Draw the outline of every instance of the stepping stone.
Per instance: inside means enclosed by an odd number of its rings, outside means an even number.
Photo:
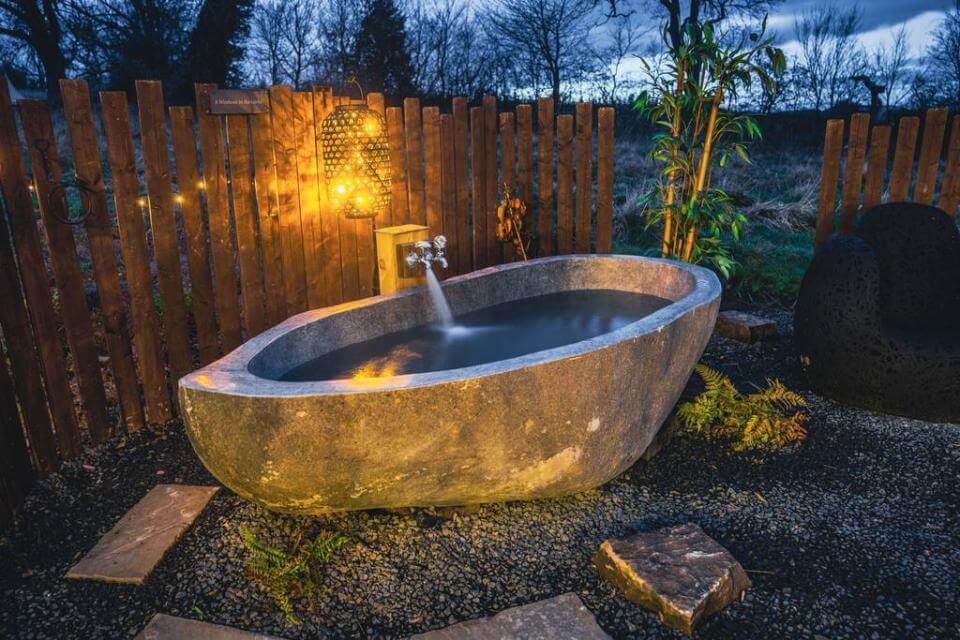
[[[112,529],[102,537],[90,552],[66,574],[66,578],[87,579],[118,583],[143,584],[166,553],[179,539],[202,511],[219,487],[210,487],[166,484],[156,486],[124,515]]]
[[[239,630],[234,628],[161,614],[156,614],[134,640],[280,640],[273,636]]]
[[[718,316],[715,329],[716,333],[724,337],[744,342],[754,342],[774,337],[777,331],[777,323],[773,321],[747,313],[738,311],[721,311]]]
[[[658,613],[662,622],[685,633],[692,633],[701,622],[739,598],[750,585],[750,578],[734,557],[696,524],[689,523],[645,533],[639,533],[623,540],[611,539],[602,544],[593,561],[601,575],[623,593],[626,598]]]
[[[609,636],[597,624],[593,615],[575,594],[568,593],[553,598],[505,610],[490,617],[466,621],[441,629],[414,636],[410,640],[611,640]]]

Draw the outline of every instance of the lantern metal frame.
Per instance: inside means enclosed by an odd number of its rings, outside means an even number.
[[[321,123],[320,140],[323,153],[324,175],[331,204],[347,218],[356,219],[374,218],[389,207],[391,198],[391,185],[389,147],[384,117],[364,104],[338,105]]]

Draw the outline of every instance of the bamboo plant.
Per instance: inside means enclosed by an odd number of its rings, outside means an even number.
[[[683,44],[669,59],[663,69],[655,71],[647,64],[652,89],[641,94],[633,107],[649,117],[657,130],[651,155],[662,168],[656,186],[643,198],[649,225],[662,223],[661,253],[665,257],[692,262],[707,262],[728,278],[735,264],[723,237],[728,234],[736,241],[746,220],[723,190],[712,186],[712,181],[734,155],[749,163],[746,143],[759,139],[762,133],[755,120],[746,113],[733,113],[725,109],[726,103],[757,80],[769,90],[775,90],[776,78],[784,69],[785,61],[782,51],[772,45],[772,38],[766,36],[765,18],[758,33],[744,33],[736,37],[717,38],[711,21],[699,26],[688,22],[683,28]],[[764,55],[771,63],[766,67],[760,62]]]

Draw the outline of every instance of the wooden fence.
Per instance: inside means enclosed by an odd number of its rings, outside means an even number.
[[[176,417],[174,389],[180,376],[221,356],[248,338],[298,312],[375,294],[373,222],[345,219],[328,206],[318,137],[319,123],[343,99],[324,89],[302,92],[281,85],[269,88],[269,113],[219,116],[207,112],[212,85],[196,85],[196,106],[164,107],[160,82],[137,81],[134,119],[124,92],[102,92],[99,97],[100,129],[86,83],[63,79],[61,85],[68,142],[59,149],[51,113],[43,101],[19,101],[19,123],[5,83],[0,83],[0,317],[5,358],[0,358],[0,523],[9,519],[35,474],[47,474],[80,452],[83,432],[96,444],[121,429],[133,430]],[[385,116],[389,140],[392,181],[391,207],[375,221],[380,226],[417,222],[447,236],[451,273],[463,273],[514,258],[512,248],[496,241],[496,211],[502,184],[510,184],[527,204],[535,232],[533,254],[611,251],[614,110],[582,104],[571,114],[557,114],[550,98],[500,113],[494,96],[471,108],[464,98],[454,98],[449,113],[407,97],[402,107],[385,108],[383,95],[369,94],[367,104]]]
[[[859,211],[866,211],[883,202],[913,202],[932,205],[937,194],[936,206],[955,219],[960,198],[960,115],[953,116],[948,143],[944,146],[948,115],[947,109],[940,108],[927,111],[922,127],[918,116],[907,116],[900,119],[896,129],[896,141],[891,164],[890,149],[892,130],[891,125],[876,125],[871,128],[869,113],[858,113],[851,117],[847,144],[846,161],[842,161],[844,141],[844,119],[829,120],[826,128],[815,244],[818,248],[835,230],[840,234],[852,232],[856,225]],[[942,156],[945,163],[939,190],[937,186]],[[842,167],[843,172],[839,203],[837,199]],[[889,173],[889,181],[883,184]]]

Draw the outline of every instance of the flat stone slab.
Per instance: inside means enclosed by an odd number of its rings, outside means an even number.
[[[91,551],[66,574],[66,578],[87,579],[118,583],[143,584],[167,552],[190,526],[220,487],[163,484],[155,487],[125,514],[110,531],[101,538]]]
[[[274,636],[270,636],[262,634],[244,631],[229,627],[161,614],[156,614],[134,640],[280,640]]]
[[[724,337],[744,342],[754,342],[775,337],[777,330],[777,323],[773,321],[741,311],[721,311],[718,316],[715,329],[716,333]]]
[[[610,640],[610,636],[599,627],[593,615],[583,604],[576,594],[567,593],[550,599],[508,609],[489,617],[467,621],[444,628],[413,636],[412,640]]]
[[[738,599],[751,583],[743,567],[725,548],[704,533],[697,524],[688,523],[651,532],[642,532],[625,539],[611,539],[603,542],[593,560],[600,574],[622,592],[626,598],[658,613],[662,622],[690,635],[702,621]]]

